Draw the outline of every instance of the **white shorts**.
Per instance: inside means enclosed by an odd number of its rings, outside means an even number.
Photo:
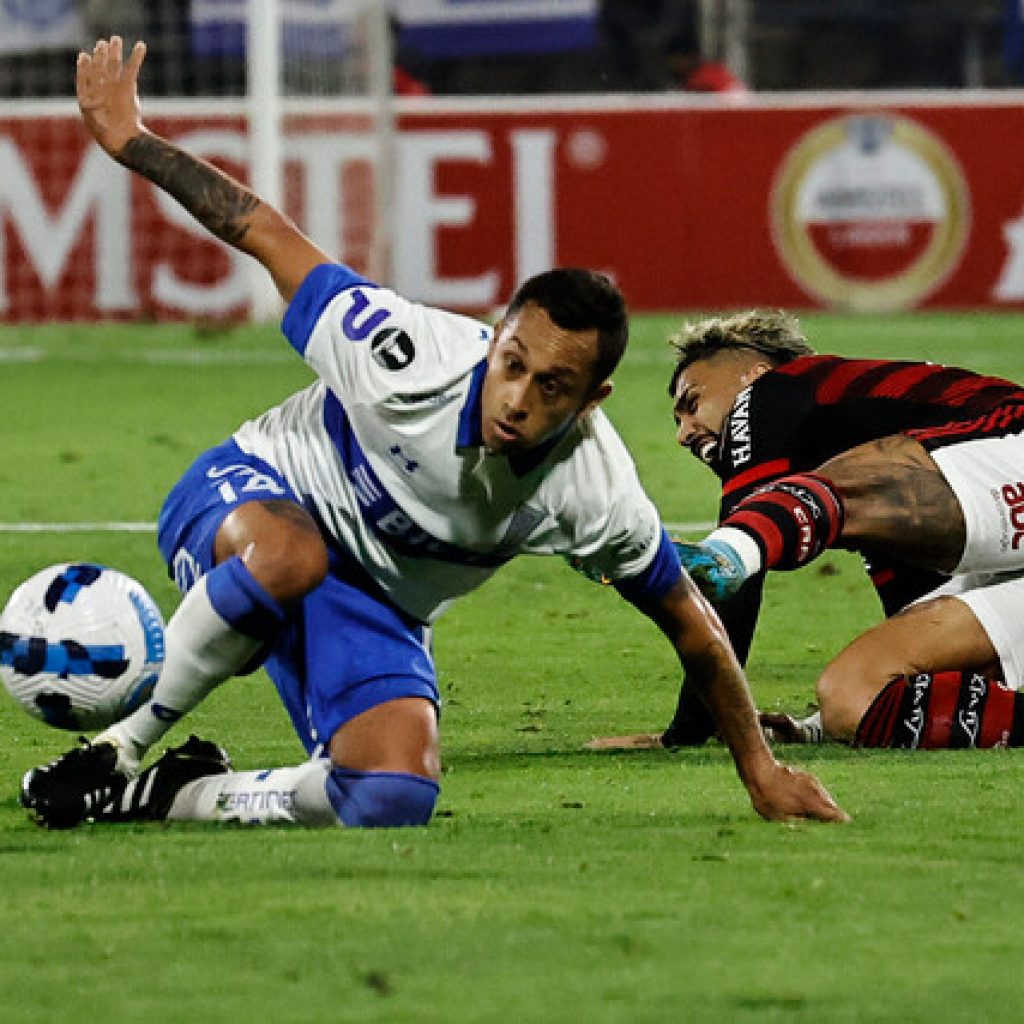
[[[1016,573],[974,573],[955,576],[945,584],[920,598],[915,604],[942,596],[955,596],[969,607],[986,633],[1001,663],[1003,680],[1013,690],[1024,689],[1024,572]]]
[[[1024,435],[1015,434],[998,437],[976,439],[932,450],[930,454],[959,500],[966,523],[966,540],[963,555],[954,573],[1004,572],[1024,569]]]

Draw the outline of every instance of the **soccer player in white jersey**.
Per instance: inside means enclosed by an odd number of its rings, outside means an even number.
[[[362,826],[423,825],[430,819],[439,789],[438,689],[425,632],[445,607],[519,552],[569,554],[608,578],[664,631],[707,701],[758,813],[768,818],[846,819],[816,778],[778,764],[763,740],[747,685],[717,618],[683,572],[623,445],[598,406],[612,389],[608,379],[625,347],[627,322],[623,298],[606,278],[585,270],[556,270],[534,277],[521,288],[494,330],[468,318],[413,304],[330,260],[287,220],[236,181],[146,130],[141,121],[135,82],[146,50],[140,42],[123,64],[121,39],[115,37],[78,56],[77,89],[85,125],[110,156],[167,191],[216,236],[263,262],[288,304],[283,332],[320,379],[198,458],[171,492],[160,517],[158,545],[185,596],[168,624],[166,665],[150,702],[88,743],[25,775],[21,799],[41,824],[65,828],[82,820],[187,819]],[[291,768],[234,773],[220,748],[194,737],[136,775],[147,749],[216,685],[263,662],[311,759]]]

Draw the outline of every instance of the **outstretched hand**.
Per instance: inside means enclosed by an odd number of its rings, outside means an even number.
[[[850,820],[849,816],[837,803],[814,775],[785,766],[775,762],[772,766],[768,775],[756,786],[749,787],[752,802],[757,813],[767,820],[783,820],[803,818],[832,822],[845,822]]]
[[[143,131],[137,88],[138,75],[146,53],[146,44],[140,41],[136,43],[126,63],[122,60],[123,41],[120,36],[113,36],[108,40],[101,40],[96,43],[91,53],[82,52],[78,54],[76,77],[76,92],[84,123],[92,135],[105,151],[116,158],[129,140]]]
[[[759,712],[759,721],[766,738],[770,742],[785,744],[804,744],[810,741],[806,730],[793,716],[779,712]]]

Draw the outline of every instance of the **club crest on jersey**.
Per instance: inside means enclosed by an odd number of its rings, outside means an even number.
[[[387,327],[377,332],[371,342],[372,358],[383,368],[390,371],[403,370],[412,363],[415,357],[415,348],[411,339],[405,331],[396,327]]]

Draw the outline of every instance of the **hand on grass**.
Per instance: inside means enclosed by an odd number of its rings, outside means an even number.
[[[778,712],[759,712],[759,721],[768,741],[783,744],[804,744],[808,742],[806,734],[795,718],[787,714]]]
[[[838,804],[814,775],[779,764],[773,760],[769,771],[755,783],[747,785],[756,812],[768,820],[783,820],[802,818],[832,822],[845,822],[850,820],[849,816]]]

